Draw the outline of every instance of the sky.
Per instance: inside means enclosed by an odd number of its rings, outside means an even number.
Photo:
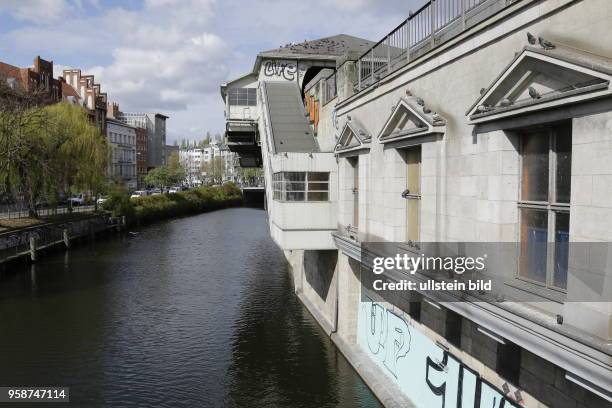
[[[290,42],[300,42],[337,34],[347,34],[378,41],[406,18],[411,10],[416,10],[426,0],[132,0],[0,0],[0,61],[23,67],[31,66],[36,55],[54,61],[56,76],[65,68],[80,68],[84,73],[93,74],[111,100],[119,103],[121,111],[161,112],[171,117],[167,122],[168,144],[180,139],[201,140],[206,132],[222,133],[224,129],[223,104],[219,91],[220,84],[251,71],[258,52],[279,47]]]

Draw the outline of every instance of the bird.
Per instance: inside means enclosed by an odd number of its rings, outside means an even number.
[[[540,93],[533,87],[531,85],[528,89],[529,94],[531,98],[536,99],[540,99],[541,97]]]
[[[424,100],[421,98],[417,98],[416,101],[416,103],[420,106],[424,106]]]
[[[347,120],[349,121],[353,120],[352,119],[350,115],[347,115]]]
[[[412,96],[412,94],[410,90],[408,89],[406,89],[406,95],[408,96]]]
[[[480,95],[483,95],[484,94],[486,90],[485,88],[481,88],[479,92],[480,92]]]
[[[535,45],[537,40],[535,36],[528,32],[527,31],[527,35],[528,43],[532,45]]]
[[[431,109],[427,108],[429,107],[423,106],[423,108],[422,109],[425,114],[427,114],[431,113]]]
[[[493,108],[487,105],[483,104],[477,107],[477,111],[480,112],[487,112],[493,109]]]
[[[433,121],[437,123],[438,122],[444,122],[444,120],[437,112],[433,112],[432,117]]]
[[[551,50],[555,48],[555,45],[551,42],[541,37],[540,36],[538,40],[540,45],[544,50]]]
[[[512,105],[512,101],[510,99],[506,98],[505,98],[501,100],[499,104],[502,107],[506,107]]]

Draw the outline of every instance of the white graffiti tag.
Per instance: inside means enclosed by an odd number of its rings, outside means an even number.
[[[281,77],[288,81],[292,81],[296,79],[297,68],[296,64],[288,62],[266,61],[264,65],[264,75],[267,77],[275,77],[273,76]]]

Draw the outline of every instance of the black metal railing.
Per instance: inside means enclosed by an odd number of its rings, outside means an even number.
[[[363,54],[358,60],[358,90],[366,88],[385,76],[395,71],[410,61],[414,53],[424,48],[431,50],[439,45],[440,36],[452,27],[457,27],[459,32],[487,18],[490,14],[479,12],[490,5],[502,2],[504,7],[510,1],[504,0],[430,0],[393,30],[380,41]]]

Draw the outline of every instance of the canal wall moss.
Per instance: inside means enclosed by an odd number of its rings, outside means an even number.
[[[230,207],[243,205],[243,198],[241,190],[234,183],[227,183],[221,186],[203,187],[177,193],[147,196],[128,200],[129,205],[122,201],[118,215],[125,215],[129,224],[142,224],[180,216],[200,213]]]

